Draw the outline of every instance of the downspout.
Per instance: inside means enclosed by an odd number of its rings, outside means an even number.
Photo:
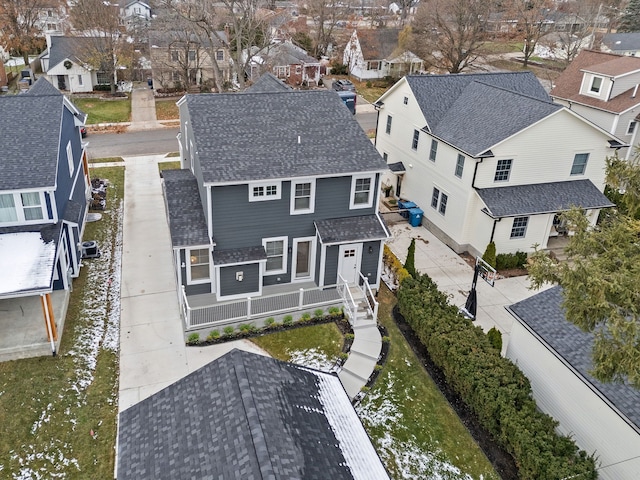
[[[478,165],[483,162],[484,158],[480,158],[479,161],[477,161],[474,168],[474,172],[472,180],[472,187],[475,191],[476,188],[475,185],[475,181],[477,173]]]
[[[374,138],[374,147],[377,147],[378,130],[379,122],[379,118],[381,106],[376,106],[374,103],[374,106],[376,110],[376,134]]]
[[[494,219],[491,235],[489,244],[490,243],[493,242],[494,238],[496,227],[497,222],[501,221],[502,218],[496,218],[498,219]]]

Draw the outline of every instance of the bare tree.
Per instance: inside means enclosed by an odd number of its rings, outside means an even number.
[[[540,39],[549,33],[551,29],[550,22],[553,11],[553,0],[510,0],[507,7],[507,13],[517,21],[517,28],[518,34],[523,42],[524,67],[527,67],[530,58],[533,54]]]
[[[313,21],[313,27],[312,36],[314,47],[312,55],[318,58],[326,54],[329,45],[333,43],[333,35],[338,21],[343,21],[347,18],[350,11],[351,0],[308,0],[307,5],[307,14]]]
[[[77,0],[71,10],[70,18],[74,29],[90,41],[83,42],[82,58],[89,64],[100,72],[108,72],[110,79],[111,93],[116,94],[117,68],[130,66],[133,58],[131,45],[127,41],[121,30],[118,7],[102,0]]]
[[[14,52],[22,56],[27,67],[29,63],[28,57],[29,53],[39,53],[45,45],[45,39],[40,27],[39,21],[41,0],[2,0],[0,3],[0,43],[7,51]]]
[[[483,45],[485,38],[486,22],[492,10],[493,2],[484,0],[426,0],[419,5],[413,25],[414,39],[413,51],[437,68],[452,73],[460,73],[473,65],[479,58],[479,48]]]

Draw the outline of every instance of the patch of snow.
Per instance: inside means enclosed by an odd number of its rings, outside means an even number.
[[[289,351],[285,352],[290,356],[289,362],[326,372],[330,372],[333,371],[336,363],[336,359],[329,358],[324,352],[320,351],[316,348],[312,348],[305,350],[299,350]]]
[[[56,244],[52,241],[46,243],[42,240],[40,232],[21,232],[19,233],[9,233],[0,235],[0,272],[4,272],[0,277],[0,295],[25,290],[37,290],[50,288],[56,254]],[[10,276],[5,272],[11,272]]]
[[[16,460],[20,466],[19,470],[12,474],[13,480],[38,480],[64,478],[69,477],[69,467],[73,467],[75,471],[80,471],[80,467],[76,458],[69,458],[65,455],[64,450],[70,450],[70,446],[66,444],[62,444],[59,440],[54,440],[53,444],[45,448],[45,452],[36,452],[32,445],[22,446],[28,450],[19,457],[14,451],[9,452],[12,460]],[[43,466],[37,467],[30,466],[37,462]]]

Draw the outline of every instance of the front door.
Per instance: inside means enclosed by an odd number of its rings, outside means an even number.
[[[341,245],[339,253],[339,265],[338,269],[340,274],[348,284],[357,284],[360,262],[362,244],[351,244],[349,245]]]
[[[293,250],[294,254],[293,259],[293,280],[309,280],[313,278],[314,272],[314,257],[315,237],[297,238],[293,240]]]

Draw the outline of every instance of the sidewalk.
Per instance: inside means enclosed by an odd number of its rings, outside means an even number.
[[[470,289],[474,270],[457,254],[424,227],[411,227],[406,221],[390,225],[393,238],[387,243],[395,255],[404,263],[412,237],[416,239],[415,264],[417,271],[430,276],[438,285],[440,290],[450,295],[452,304],[460,307],[464,305]],[[481,326],[486,333],[490,328],[495,327],[502,333],[503,353],[505,353],[513,323],[513,318],[504,307],[529,297],[538,292],[529,289],[528,276],[497,279],[493,288],[488,284],[480,279],[477,285],[477,298],[478,304],[475,324]],[[540,290],[546,290],[549,286]]]
[[[135,85],[131,94],[131,122],[127,129],[129,131],[135,131],[153,129],[164,128],[163,124],[157,121],[155,105],[155,99],[153,90],[144,85]]]

